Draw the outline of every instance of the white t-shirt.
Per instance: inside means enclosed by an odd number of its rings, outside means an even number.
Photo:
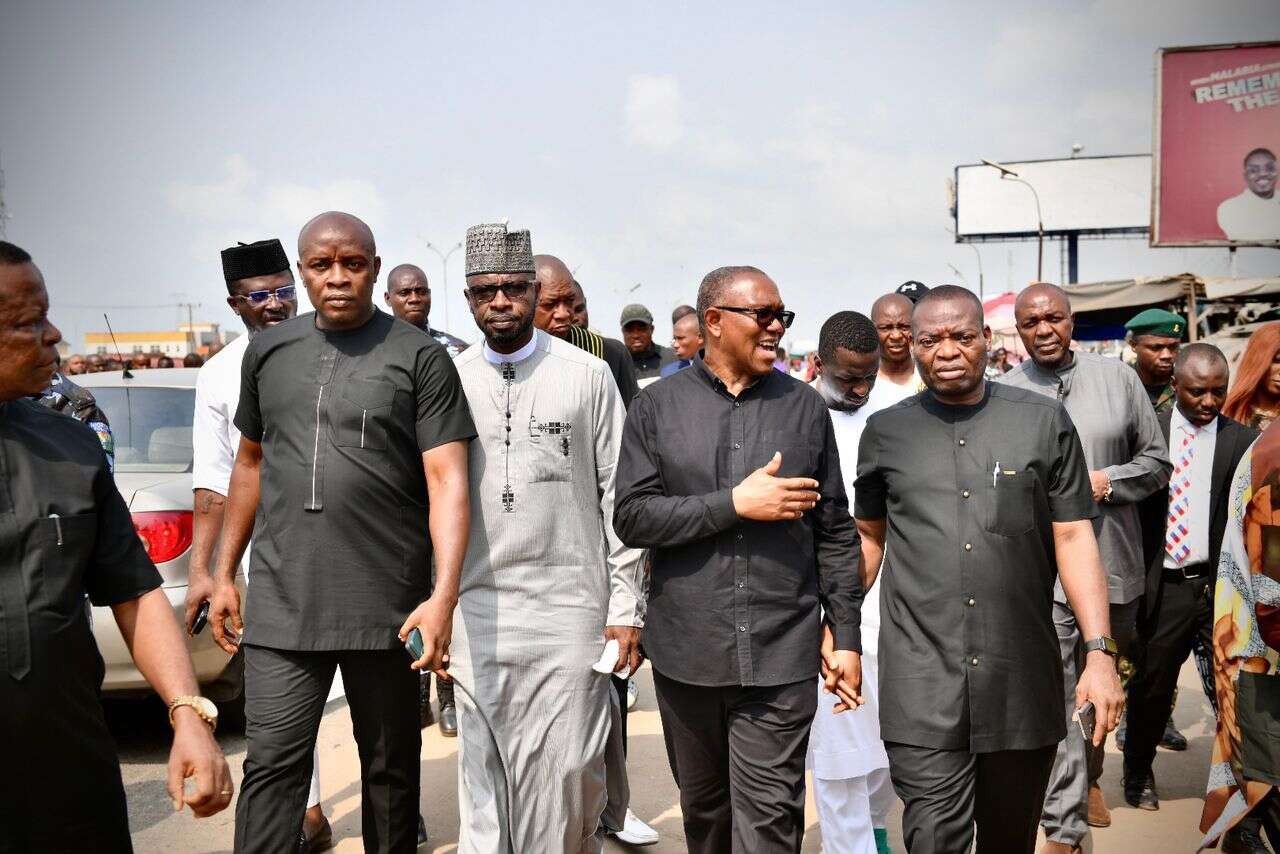
[[[1280,241],[1280,194],[1275,194],[1269,199],[1261,198],[1247,188],[1243,192],[1222,202],[1217,209],[1217,223],[1229,240],[1267,240]]]
[[[229,493],[229,484],[235,456],[240,440],[240,433],[233,423],[239,399],[241,379],[241,365],[248,346],[248,335],[240,335],[201,367],[197,376],[193,425],[193,457],[192,488],[209,490],[225,496]]]
[[[906,383],[899,384],[890,380],[883,374],[879,375],[875,384],[869,396],[868,402],[863,408],[869,415],[893,405],[925,389],[917,371],[913,373]]]

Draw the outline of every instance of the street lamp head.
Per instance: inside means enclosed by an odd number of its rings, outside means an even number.
[[[1001,177],[1011,176],[1016,178],[1019,177],[1017,172],[997,162],[984,158],[980,158],[981,162],[986,165],[996,169],[1001,173]]]

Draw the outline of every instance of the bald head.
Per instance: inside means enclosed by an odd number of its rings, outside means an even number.
[[[1066,292],[1058,286],[1047,282],[1037,282],[1029,285],[1020,292],[1015,301],[1015,318],[1031,304],[1048,304],[1069,315],[1071,311],[1069,298]]]
[[[909,317],[915,305],[906,296],[896,293],[889,293],[880,297],[872,304],[870,316],[874,323],[877,316],[881,316],[887,311],[903,312]]]
[[[387,277],[384,299],[396,317],[420,328],[426,329],[431,306],[431,295],[426,273],[416,265],[405,263],[393,268]]]
[[[363,221],[347,213],[331,211],[316,216],[301,229],[298,241],[298,270],[317,314],[316,322],[319,328],[337,330],[357,328],[367,322],[375,312],[372,302],[373,289],[378,277],[381,261],[378,257],[372,232]]]
[[[1074,327],[1069,298],[1060,287],[1046,282],[1037,282],[1026,287],[1016,298],[1014,309],[1016,328],[1025,348],[1037,365],[1050,370],[1055,370],[1069,365],[1074,357],[1070,348]]]
[[[564,262],[552,255],[541,254],[534,256],[535,273],[540,288],[534,323],[540,329],[559,338],[566,338],[573,323],[576,298],[572,273]]]
[[[371,257],[376,255],[376,246],[373,234],[368,225],[358,218],[345,212],[329,211],[318,215],[306,223],[299,234],[298,249],[299,255],[303,254],[305,248],[309,243],[326,235],[341,235],[349,240],[361,243]]]
[[[911,319],[915,305],[905,296],[897,293],[890,293],[880,297],[873,304],[869,316],[876,329],[880,344],[881,367],[889,373],[901,373],[913,370],[911,348]]]

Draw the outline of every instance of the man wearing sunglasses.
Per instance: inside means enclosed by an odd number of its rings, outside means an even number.
[[[473,695],[459,694],[460,853],[475,854],[503,851],[600,852],[606,830],[622,831],[629,794],[624,777],[606,770],[606,750],[620,747],[621,704],[611,696],[610,671],[625,677],[640,665],[638,642],[644,614],[643,552],[624,547],[612,529],[614,478],[625,411],[619,390],[605,362],[535,326],[540,292],[529,231],[508,231],[504,224],[481,224],[467,230],[465,296],[485,342],[461,354],[455,362],[480,435],[470,452],[471,546],[463,567],[454,627],[452,673]],[[504,781],[509,785],[510,808],[502,795]],[[615,810],[605,816],[611,794]]]
[[[227,303],[245,324],[246,334],[235,338],[204,365],[197,376],[193,436],[192,484],[194,499],[193,536],[184,624],[190,634],[200,607],[213,596],[213,583],[209,565],[221,533],[232,468],[241,435],[233,422],[239,399],[242,361],[250,339],[260,331],[293,317],[297,311],[296,289],[290,263],[278,238],[241,244],[222,250],[221,259],[228,294]],[[317,751],[315,753],[303,830],[304,836],[317,850],[333,837],[321,805]]]
[[[650,658],[671,768],[679,788],[688,851],[799,852],[804,831],[805,757],[817,700],[812,681],[821,669],[828,689],[850,710],[861,704],[859,613],[862,599],[859,540],[848,505],[834,431],[823,397],[807,385],[773,368],[780,341],[795,315],[784,307],[776,283],[754,266],[715,269],[703,279],[696,301],[706,349],[691,367],[641,391],[628,414],[617,475],[615,527],[624,544],[652,550],[651,592],[643,644]]]

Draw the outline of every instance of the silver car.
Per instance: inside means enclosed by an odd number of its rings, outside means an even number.
[[[129,379],[119,371],[79,375],[71,379],[91,391],[110,422],[115,442],[115,482],[131,513],[134,524],[163,580],[163,588],[179,621],[183,623],[192,534],[192,429],[197,368],[136,370]],[[242,667],[239,655],[230,659],[214,641],[208,628],[186,642],[202,690],[222,707],[223,716],[233,721],[242,715]],[[106,667],[102,692],[117,695],[149,692],[146,680],[138,672],[108,608],[93,608],[93,631]],[[244,594],[244,574],[238,574],[236,583]]]

